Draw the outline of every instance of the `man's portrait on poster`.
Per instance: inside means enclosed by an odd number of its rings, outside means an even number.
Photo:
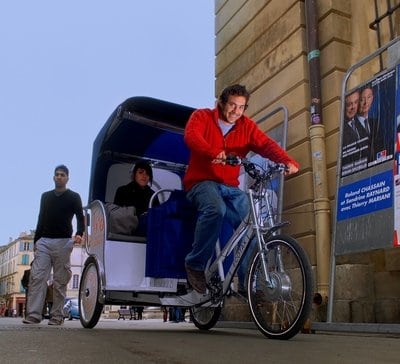
[[[393,158],[394,151],[395,129],[395,75],[393,70],[373,80],[362,86],[347,93],[344,102],[344,110],[342,130],[341,169],[341,173],[342,177],[368,168],[384,162]]]

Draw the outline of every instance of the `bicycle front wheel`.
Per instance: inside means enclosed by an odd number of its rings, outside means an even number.
[[[265,255],[266,267],[268,271],[269,283],[266,279],[261,254],[257,253],[252,262],[247,283],[247,288],[250,310],[253,318],[259,330],[266,336],[273,339],[289,339],[299,332],[307,319],[310,312],[312,301],[312,270],[307,255],[295,239],[284,235],[279,235],[270,237],[266,242]]]

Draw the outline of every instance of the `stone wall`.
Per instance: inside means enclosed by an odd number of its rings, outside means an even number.
[[[288,151],[301,163],[301,173],[286,180],[285,186],[284,215],[292,222],[286,232],[296,237],[307,252],[315,271],[318,266],[316,250],[316,217],[314,211],[314,175],[309,135],[310,119],[310,98],[305,13],[305,2],[300,0],[215,0],[216,66],[216,97],[226,85],[237,83],[245,84],[251,92],[250,104],[247,114],[257,120],[280,105],[285,105],[289,110]],[[325,129],[327,184],[332,212],[335,206],[336,183],[342,80],[349,67],[376,49],[378,45],[376,32],[368,27],[375,17],[374,0],[316,0],[317,8],[320,57],[322,118]],[[336,320],[348,322],[400,322],[400,291],[398,281],[400,270],[400,250],[389,249],[381,253],[372,252],[363,255],[363,262],[355,255],[338,259],[335,290],[335,307],[334,316]],[[354,73],[349,82],[351,87],[361,83],[380,69],[377,59]],[[224,309],[224,318],[242,311],[243,317],[248,317],[242,303],[229,299],[230,304],[237,306]],[[268,131],[282,121],[277,114],[262,124],[262,128]],[[381,26],[383,44],[389,40],[388,21]],[[315,308],[314,315],[321,320],[325,320],[324,306]],[[378,4],[380,8],[386,5],[386,0],[381,0]],[[398,10],[394,19],[400,19]],[[328,248],[331,242],[326,240]],[[396,31],[399,35],[399,25]]]

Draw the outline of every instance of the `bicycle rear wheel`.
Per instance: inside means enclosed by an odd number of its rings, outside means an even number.
[[[284,235],[270,237],[266,242],[266,259],[268,272],[272,285],[268,286],[265,278],[260,252],[255,256],[252,262],[247,283],[247,288],[250,310],[253,318],[259,330],[266,336],[273,339],[289,339],[300,331],[309,315],[312,302],[312,270],[307,256],[295,239]]]

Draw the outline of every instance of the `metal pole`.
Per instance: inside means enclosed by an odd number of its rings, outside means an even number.
[[[267,114],[256,122],[259,124],[279,112],[283,112],[283,125],[282,138],[281,143],[282,143],[281,147],[286,150],[287,141],[288,121],[288,110],[286,106],[280,105]],[[282,174],[279,178],[279,189],[278,194],[279,196],[277,210],[278,208],[278,216],[277,221],[280,223],[283,209],[283,197],[284,181],[284,177]]]
[[[311,102],[310,106],[311,120],[310,132],[314,191],[315,231],[316,240],[317,280],[317,289],[323,298],[327,297],[328,293],[330,249],[330,205],[328,195],[325,138],[325,128],[322,121],[320,66],[320,56],[318,34],[318,21],[316,9],[316,0],[305,0],[305,6],[307,42],[310,85],[310,94]]]

